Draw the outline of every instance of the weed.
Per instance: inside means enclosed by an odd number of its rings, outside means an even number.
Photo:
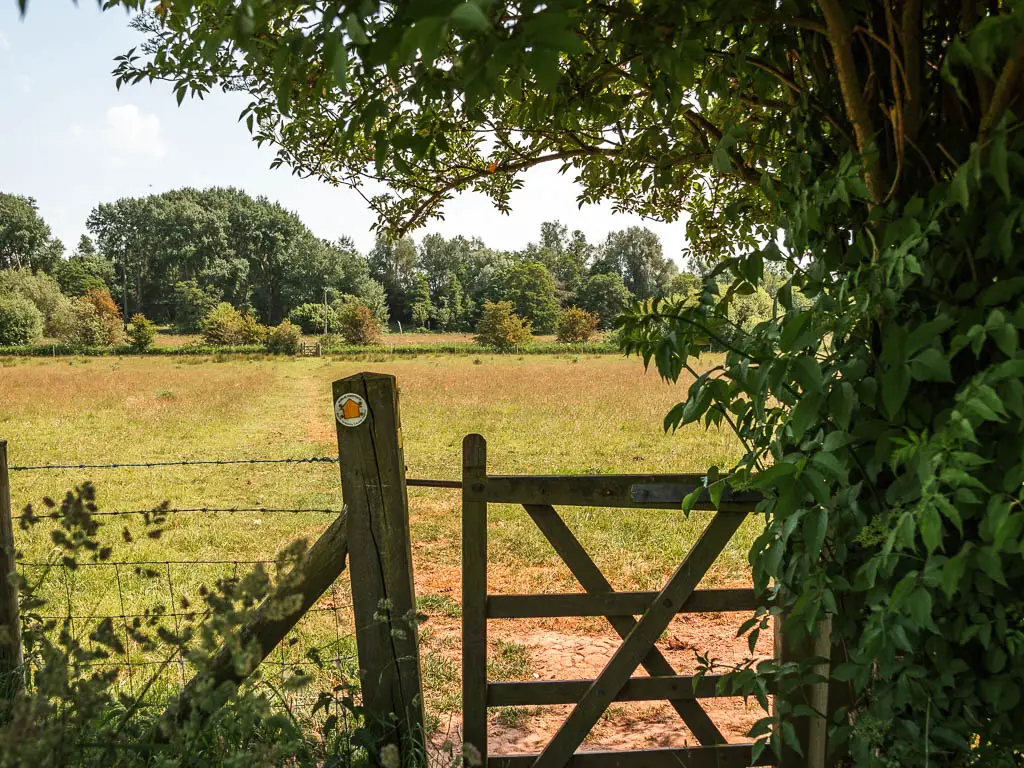
[[[488,678],[492,680],[515,680],[527,678],[532,673],[532,664],[529,649],[525,646],[517,643],[499,640],[495,644],[493,652],[488,662]]]

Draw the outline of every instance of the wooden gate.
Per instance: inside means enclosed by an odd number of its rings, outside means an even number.
[[[716,696],[717,676],[706,676],[695,684],[692,676],[679,675],[654,644],[677,613],[751,610],[757,605],[753,589],[695,590],[700,581],[757,502],[756,496],[724,495],[717,512],[689,554],[659,592],[616,592],[555,510],[556,505],[620,508],[679,509],[683,497],[703,483],[699,475],[494,476],[486,472],[486,442],[480,435],[468,435],[463,442],[463,558],[462,573],[464,742],[479,748],[485,768],[559,768],[570,765],[582,768],[724,767],[772,764],[771,750],[765,750],[753,762],[752,743],[729,744],[697,700]],[[624,641],[595,680],[489,682],[487,678],[487,619],[562,617],[567,616],[604,616]],[[487,507],[489,503],[521,504],[584,589],[583,593],[510,595],[492,595],[487,593]],[[575,752],[612,701],[668,700],[701,747],[582,753]],[[541,754],[487,755],[488,706],[572,704],[576,706]],[[709,499],[702,499],[695,509],[713,509]],[[650,677],[632,677],[640,665]]]

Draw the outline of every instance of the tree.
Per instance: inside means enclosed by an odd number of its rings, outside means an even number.
[[[579,300],[580,307],[599,317],[600,328],[607,329],[613,327],[615,321],[626,309],[633,297],[620,275],[599,273],[591,276],[586,282],[580,293]]]
[[[538,262],[522,262],[508,265],[497,272],[491,291],[494,299],[511,302],[517,314],[529,320],[540,333],[553,332],[560,309],[556,294],[556,287],[553,277],[544,265]]]
[[[63,251],[63,245],[52,234],[50,228],[39,214],[35,199],[27,196],[0,193],[0,268],[27,268],[36,271],[50,271],[59,259]]]
[[[426,329],[436,313],[436,308],[431,299],[428,281],[426,276],[421,273],[416,276],[413,288],[409,298],[409,302],[411,318],[419,329]]]
[[[86,223],[102,251],[114,263],[116,291],[123,292],[127,284],[129,307],[157,320],[175,320],[175,285],[194,281],[200,289],[268,322],[278,322],[293,306],[322,299],[324,287],[339,293],[352,293],[358,282],[367,276],[366,264],[348,239],[332,244],[314,236],[295,214],[261,196],[256,198],[234,188],[181,189],[143,198],[128,198],[95,207]],[[126,297],[118,295],[123,307]]]
[[[680,272],[671,279],[665,292],[670,295],[678,295],[688,297],[694,297],[698,296],[702,289],[703,282],[701,277],[690,272]]]
[[[592,266],[592,273],[619,274],[627,287],[639,300],[663,296],[677,269],[675,264],[663,256],[660,239],[647,228],[632,227],[626,230],[610,233],[602,246]]]
[[[530,244],[523,255],[523,259],[539,261],[546,267],[555,279],[557,285],[560,301],[568,301],[575,297],[582,285],[592,253],[584,234],[577,229],[570,240],[567,226],[559,222],[542,222],[540,244]]]
[[[1014,765],[1024,710],[1019,704],[1024,653],[1018,618],[1024,611],[1024,498],[1024,404],[1019,337],[1024,325],[1024,126],[1021,122],[1024,9],[1011,2],[746,2],[631,3],[552,0],[543,4],[408,3],[358,8],[296,2],[268,4],[244,24],[198,0],[183,0],[142,21],[152,55],[125,57],[118,66],[121,83],[148,77],[172,79],[180,97],[224,85],[247,90],[254,134],[295,171],[358,184],[373,161],[373,175],[391,191],[372,201],[385,226],[400,232],[425,222],[459,191],[475,188],[506,211],[519,174],[546,161],[579,175],[582,202],[608,200],[619,209],[671,221],[691,207],[688,237],[712,243],[705,302],[674,297],[637,306],[623,326],[625,344],[670,379],[695,372],[687,401],[669,412],[668,426],[697,422],[734,428],[744,449],[737,465],[707,473],[712,499],[727,486],[764,492],[765,528],[750,549],[756,589],[769,590],[787,643],[807,643],[826,616],[844,695],[831,720],[832,747],[860,765]],[[811,716],[799,694],[813,677],[806,665],[748,664],[731,678],[739,691],[773,690],[783,724]],[[776,316],[745,331],[728,322],[729,306],[775,267],[793,275],[776,293]],[[691,364],[709,338],[726,350],[721,366],[702,374]],[[755,634],[767,628],[767,604],[747,627]],[[793,288],[808,298],[804,308],[792,301]]]
[[[82,296],[90,289],[96,288],[110,290],[115,284],[115,273],[113,263],[98,252],[92,239],[82,234],[77,248],[69,259],[58,261],[53,267],[53,275],[59,284],[62,292],[69,296]]]
[[[384,235],[378,235],[375,245],[368,255],[367,259],[370,276],[384,287],[391,316],[398,321],[411,319],[408,294],[414,284],[417,255],[415,243],[409,238],[394,239]]]

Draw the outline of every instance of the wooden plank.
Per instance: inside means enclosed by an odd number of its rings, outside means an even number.
[[[551,505],[524,505],[528,513],[583,587],[589,593],[613,593],[611,585]],[[724,737],[699,704],[694,700],[680,699],[669,702],[701,744],[717,744],[726,742]],[[672,676],[677,674],[672,666],[653,644],[641,662],[645,670],[652,676]],[[636,625],[636,620],[631,617],[606,616],[609,622],[618,635],[625,639]]]
[[[486,766],[487,746],[487,623],[486,611],[487,587],[487,502],[467,499],[466,488],[486,480],[486,442],[481,435],[472,434],[465,437],[463,444],[462,566],[462,668],[463,742],[478,748]]]
[[[744,768],[748,766],[774,765],[774,756],[770,748],[764,748],[755,762],[752,757],[752,744],[744,743],[706,747],[678,748],[661,748],[632,751],[591,751],[575,753],[564,765],[570,768]],[[487,768],[531,768],[536,765],[539,755],[534,754],[492,756],[487,763]]]
[[[690,594],[727,544],[743,520],[743,516],[717,513],[684,561],[669,580],[649,609],[635,625],[598,677],[590,686],[574,709],[534,764],[535,768],[563,768],[570,758],[619,692]]]
[[[11,700],[24,686],[23,657],[18,599],[17,579],[7,452],[7,441],[0,441],[0,722],[7,722],[12,715]]]
[[[492,619],[541,618],[583,616],[641,616],[658,593],[651,591],[635,592],[533,594],[489,595],[487,599],[487,616]],[[679,613],[698,613],[744,611],[753,611],[758,605],[755,591],[751,589],[696,590],[681,607]]]
[[[186,720],[195,706],[208,707],[210,701],[228,702],[230,696],[210,697],[209,692],[226,686],[233,690],[261,663],[288,634],[303,616],[334,583],[345,568],[348,548],[348,523],[343,512],[316,541],[293,571],[280,581],[273,591],[263,602],[250,622],[238,631],[238,646],[233,644],[220,649],[207,667],[189,681],[176,700],[164,711],[161,721],[165,736],[175,723]],[[236,647],[254,647],[259,650],[241,663]]]
[[[702,475],[659,475],[523,476],[496,476],[492,475],[468,488],[469,500],[499,503],[564,506],[586,506],[624,508],[678,509],[684,495],[703,483]],[[718,511],[727,512],[751,512],[760,499],[758,494],[725,492]],[[661,501],[642,498],[642,487],[653,483],[660,487],[671,485],[678,486],[678,501]],[[698,502],[694,509],[713,510],[713,506],[706,495]],[[635,500],[633,490],[635,486],[641,487]]]
[[[406,483],[407,487],[422,487],[433,488],[462,489],[462,482],[455,480],[445,480],[425,479],[407,478]]]
[[[397,742],[410,756],[425,748],[422,695],[405,468],[397,386],[394,375],[362,373],[333,382],[333,393],[343,497],[348,514],[352,598],[364,705],[369,721],[393,724],[397,731]],[[362,398],[362,405],[347,395]],[[393,738],[392,734],[382,734],[383,739]]]
[[[491,707],[504,706],[551,705],[577,703],[594,680],[557,680],[555,681],[497,682],[489,683],[487,702]],[[716,686],[723,676],[708,675],[698,680],[695,689],[693,676],[639,677],[630,678],[616,697],[614,701],[645,701],[671,699],[715,698],[719,696]]]

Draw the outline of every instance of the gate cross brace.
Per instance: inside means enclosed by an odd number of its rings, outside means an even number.
[[[614,590],[603,574],[552,506],[548,505],[524,505],[527,512],[586,591],[592,593],[610,593]],[[671,704],[686,725],[701,744],[721,744],[727,741],[699,703],[693,700],[669,700]],[[651,676],[675,676],[677,672],[659,650],[652,645],[640,663]],[[633,617],[623,616],[609,616],[605,617],[624,641],[637,624]]]
[[[625,617],[632,626],[625,636],[622,644],[583,696],[534,764],[534,768],[563,768],[638,666],[654,653],[669,667],[668,674],[675,674],[654,644],[744,520],[745,515],[718,512],[714,517],[684,561],[675,572],[639,621]],[[577,572],[573,564],[582,565],[581,552],[587,562],[588,581],[596,585],[595,575],[599,577],[606,591],[611,591],[610,586],[551,505],[523,505],[572,571]],[[698,704],[700,712],[714,730],[718,738],[714,743],[723,743],[724,739]],[[692,711],[680,712],[685,722]],[[586,590],[592,589],[577,575]]]

